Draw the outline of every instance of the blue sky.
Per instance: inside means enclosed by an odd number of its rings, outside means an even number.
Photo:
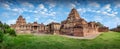
[[[76,8],[79,13],[81,18],[83,18],[88,22],[93,21],[100,22],[106,26],[112,28],[117,27],[115,26],[120,25],[120,1],[118,0],[0,0],[0,21],[1,21],[8,24],[14,24],[19,15],[21,15],[26,19],[27,23],[33,23],[35,21],[39,22],[37,23],[42,23],[47,24],[51,22],[59,22],[59,23],[67,18],[69,13],[73,7]]]

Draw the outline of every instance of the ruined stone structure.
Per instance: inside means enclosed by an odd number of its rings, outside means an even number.
[[[37,33],[52,34],[59,34],[66,35],[79,36],[83,37],[84,36],[90,36],[98,34],[98,25],[94,22],[88,22],[84,20],[84,19],[79,16],[79,14],[75,8],[73,8],[68,16],[69,17],[65,20],[61,22],[61,24],[53,22],[47,25],[41,24],[43,23],[39,24],[37,22],[31,23],[26,23],[26,20],[21,16],[19,16],[16,22],[16,24],[12,24],[11,27],[15,29],[17,33]]]
[[[105,27],[99,27],[98,30],[100,32],[108,32],[109,30],[109,28],[104,26]]]
[[[120,26],[116,26],[118,27],[111,29],[111,31],[120,32]]]
[[[11,27],[15,29],[17,33],[34,33],[39,32],[37,33],[41,32],[45,32],[46,31],[45,28],[44,24],[38,24],[37,22],[31,23],[29,23],[27,24],[25,19],[20,15],[16,22],[16,24],[11,24]]]
[[[66,20],[62,21],[61,26],[61,30],[60,34],[70,35],[75,36],[88,36],[93,35],[98,33],[98,28],[97,24],[93,22],[89,22],[89,23],[84,20],[84,19],[79,16],[79,14],[76,9],[73,8],[68,16],[68,18]]]
[[[58,23],[53,22],[49,24],[48,23],[49,28],[48,31],[49,29],[48,33],[53,34],[59,34],[61,25]]]

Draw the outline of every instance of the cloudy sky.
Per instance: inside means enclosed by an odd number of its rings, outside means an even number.
[[[59,22],[59,23],[67,18],[69,13],[73,7],[76,8],[80,15],[80,17],[84,18],[87,22],[93,21],[100,22],[106,26],[112,28],[117,27],[115,26],[120,25],[120,1],[118,0],[0,0],[0,21],[1,21],[8,24],[14,24],[19,15],[21,15],[26,19],[27,23],[31,23],[35,21],[39,22],[37,23],[42,23],[47,24],[51,22]]]

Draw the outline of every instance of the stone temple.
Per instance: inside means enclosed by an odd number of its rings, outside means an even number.
[[[79,16],[79,15],[76,9],[74,8],[73,8],[68,16],[68,18],[66,20],[62,21],[61,26],[61,31],[60,29],[61,32],[59,33],[63,34],[75,36],[86,36],[93,35],[98,33],[98,27],[96,23],[94,22],[89,22],[89,23]]]
[[[17,24],[11,24],[11,27],[15,29],[17,33],[29,33],[33,32],[31,33],[37,32],[41,32],[45,31],[44,26],[44,24],[38,24],[37,22],[31,23],[29,23],[27,24],[25,19],[20,15],[17,20],[16,23]]]
[[[64,35],[77,36],[82,37],[95,35],[100,33],[98,31],[99,26],[94,22],[88,22],[86,21],[82,18],[81,18],[79,14],[75,8],[73,8],[69,14],[66,20],[62,21],[60,25],[60,23],[52,22],[50,24],[46,25],[42,24],[44,23],[39,24],[36,22],[30,23],[26,23],[25,17],[24,19],[21,15],[20,15],[17,20],[16,23],[17,24],[11,24],[11,27],[15,29],[17,33],[21,33],[20,34],[22,33],[24,34],[28,33],[26,34],[30,33],[29,34],[33,33],[44,34],[57,34]]]

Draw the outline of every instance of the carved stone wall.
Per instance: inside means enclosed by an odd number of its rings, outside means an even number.
[[[39,24],[36,22],[32,23],[28,23],[27,25],[25,18],[24,18],[20,15],[17,20],[15,25],[14,23],[13,25],[12,23],[11,28],[15,29],[17,33],[23,34],[28,33],[41,33],[45,32],[45,28],[44,24]]]
[[[97,27],[96,23],[92,22],[89,22],[89,23],[79,16],[79,14],[75,8],[73,8],[68,16],[69,17],[65,20],[61,22],[61,26],[62,24],[61,28],[60,32],[61,31],[60,33],[62,34],[76,36],[88,36],[93,35],[98,33],[98,25]]]
[[[25,17],[24,19],[21,15],[20,15],[17,20],[16,23],[17,24],[12,24],[11,27],[15,29],[17,33],[24,33],[22,34],[27,33],[38,33],[53,34],[61,34],[74,36],[78,36],[82,37],[87,36],[91,36],[97,34],[98,34],[98,28],[99,28],[97,24],[94,22],[88,22],[86,21],[82,18],[81,18],[79,14],[75,8],[73,8],[68,16],[66,20],[62,21],[61,24],[53,22],[47,25],[41,24],[43,23],[39,24],[37,22],[31,23],[26,23]]]

